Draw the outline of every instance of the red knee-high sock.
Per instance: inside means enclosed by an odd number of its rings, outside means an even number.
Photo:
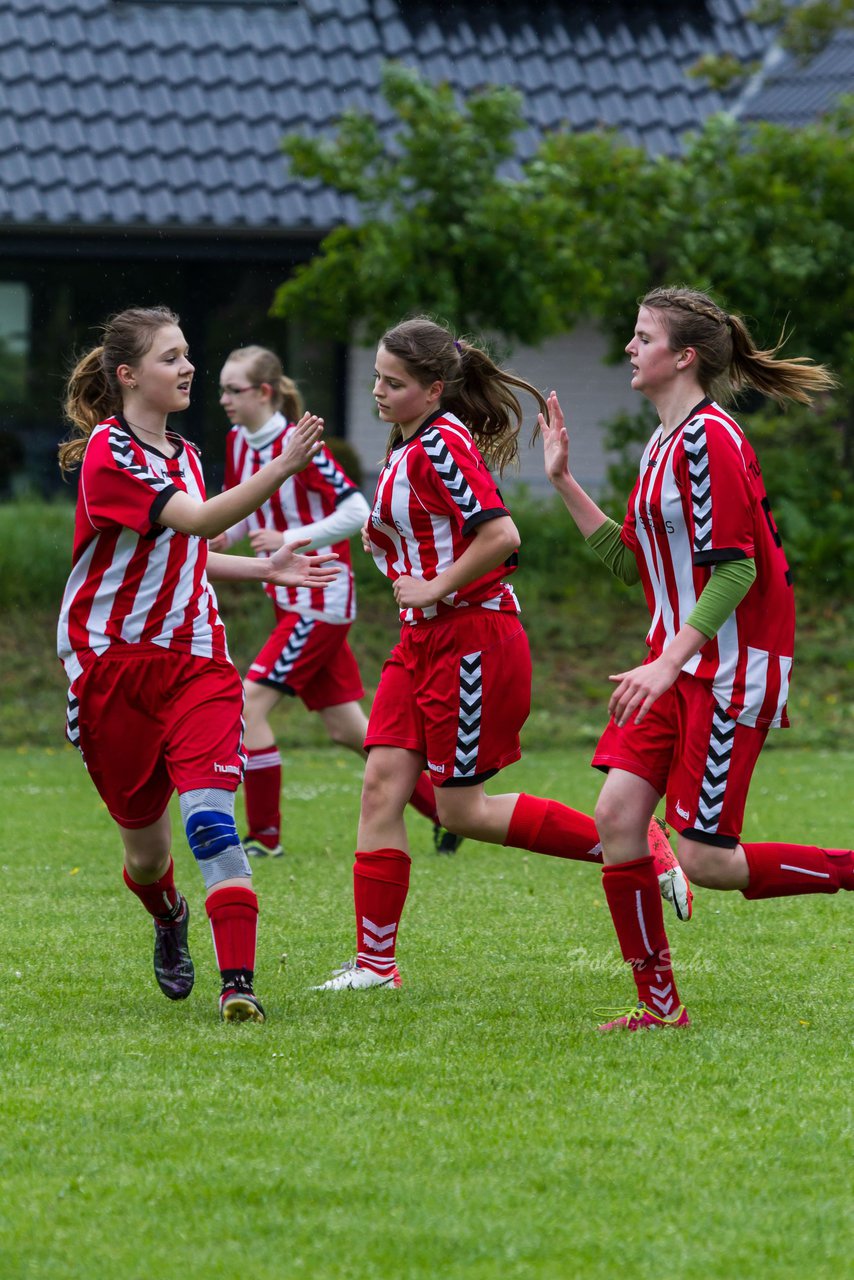
[[[175,916],[180,899],[179,893],[174,882],[174,864],[171,858],[166,872],[154,883],[146,885],[137,884],[129,875],[126,868],[122,870],[124,881],[130,891],[136,895],[150,915],[161,920],[167,920]]]
[[[411,858],[400,849],[386,848],[367,852],[357,851],[355,855],[354,874],[354,895],[357,929],[358,965],[385,975],[395,966],[395,946],[398,927],[409,888]]]
[[[605,866],[603,870],[603,886],[614,924],[623,958],[632,968],[639,998],[653,1011],[664,1017],[674,1014],[679,1006],[679,998],[671,966],[670,950],[663,920],[660,890],[652,858],[648,855],[634,861]]]
[[[259,750],[248,750],[245,771],[245,804],[249,836],[272,848],[279,844],[281,824],[280,802],[281,788],[281,757],[277,748],[273,745]]]
[[[428,773],[422,772],[419,777],[409,802],[418,812],[434,823],[438,823],[439,819],[435,801],[435,794],[431,779]]]
[[[519,795],[513,811],[504,843],[505,847],[515,847],[563,858],[598,863],[602,863],[602,851],[596,826],[592,818],[555,801],[524,794]]]
[[[255,892],[250,888],[238,885],[232,885],[213,890],[206,899],[206,910],[210,921],[217,965],[224,977],[237,971],[247,971],[251,983],[255,968],[258,902]]]
[[[819,847],[773,843],[743,844],[749,868],[749,885],[743,892],[744,897],[751,900],[817,893],[834,893],[852,883],[852,853],[846,850],[826,850]]]

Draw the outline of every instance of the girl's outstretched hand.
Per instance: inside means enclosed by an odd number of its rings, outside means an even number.
[[[279,459],[284,465],[288,475],[303,470],[321,449],[324,420],[316,415],[305,413],[288,436],[288,440]]]
[[[558,484],[569,477],[569,443],[562,410],[556,393],[552,391],[547,398],[548,420],[541,412],[538,416],[538,426],[543,439],[545,474],[552,484]]]
[[[323,587],[332,581],[340,571],[340,565],[335,562],[339,559],[335,553],[329,552],[309,555],[299,554],[298,549],[309,545],[309,539],[282,546],[269,557],[268,564],[264,566],[263,580],[282,586]]]

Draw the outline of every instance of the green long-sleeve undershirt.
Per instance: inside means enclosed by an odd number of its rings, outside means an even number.
[[[753,557],[714,563],[711,575],[686,623],[712,638],[746,595],[756,577],[756,566]],[[634,585],[641,579],[635,556],[621,539],[621,525],[608,518],[585,540],[621,582],[627,585]]]

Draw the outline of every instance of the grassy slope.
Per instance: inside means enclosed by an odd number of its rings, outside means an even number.
[[[271,1018],[265,1027],[225,1028],[215,1020],[216,986],[200,881],[182,840],[175,848],[179,877],[191,900],[198,983],[186,1005],[165,1002],[150,977],[150,927],[120,883],[116,836],[73,751],[19,748],[0,752],[7,798],[2,822],[7,909],[0,916],[4,987],[0,1057],[4,1159],[0,1173],[0,1273],[9,1280],[217,1280],[393,1276],[396,1280],[609,1279],[837,1277],[847,1272],[851,1247],[849,1224],[852,921],[849,901],[826,897],[759,904],[699,890],[694,921],[670,930],[677,968],[695,1023],[687,1033],[601,1038],[594,1030],[596,1008],[623,1004],[632,985],[618,962],[595,870],[469,843],[454,860],[434,857],[423,821],[410,822],[415,868],[399,949],[406,983],[401,993],[335,997],[306,990],[352,950],[351,855],[360,771],[354,758],[334,750],[293,752],[284,778],[290,856],[255,871],[263,908],[258,984]],[[852,753],[773,752],[759,764],[748,835],[757,839],[808,832],[828,843],[848,829]],[[506,776],[506,786],[536,790],[590,808],[598,782],[581,751],[529,752]]]
[[[566,514],[521,497],[511,503],[523,535],[522,563],[513,580],[521,600],[535,660],[534,707],[524,738],[529,747],[592,745],[602,730],[609,689],[607,675],[636,664],[644,654],[643,638],[648,620],[641,594],[620,589],[573,533]],[[72,512],[69,506],[19,503],[0,507],[0,746],[60,744],[63,730],[65,680],[55,656],[56,617],[69,564]],[[775,747],[787,739],[797,745],[854,747],[854,704],[850,695],[854,658],[854,605],[806,599],[801,602],[798,650],[791,706],[795,733],[772,736]],[[396,615],[388,585],[354,544],[361,616],[350,634],[369,696],[374,691],[383,660],[397,634]],[[244,671],[267,635],[273,613],[260,587],[225,585],[218,590],[233,656]],[[322,745],[322,728],[299,708],[284,704],[277,718],[277,731],[284,746]]]

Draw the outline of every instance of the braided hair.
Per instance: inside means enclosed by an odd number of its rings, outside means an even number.
[[[657,311],[668,334],[670,349],[676,351],[689,347],[696,351],[698,380],[706,393],[719,403],[726,404],[741,390],[750,387],[781,403],[789,399],[809,405],[814,394],[838,386],[838,380],[825,366],[814,364],[807,356],[782,360],[775,358],[788,337],[784,329],[777,344],[766,351],[757,347],[745,323],[740,317],[726,312],[705,293],[680,286],[654,288],[639,301],[639,305]]]

